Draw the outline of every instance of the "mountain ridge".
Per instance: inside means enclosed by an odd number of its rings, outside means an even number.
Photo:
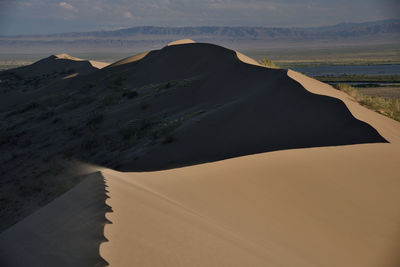
[[[297,45],[302,43],[315,45],[317,43],[324,44],[364,44],[397,43],[400,39],[400,19],[358,23],[342,23],[330,26],[304,28],[298,27],[260,27],[240,26],[236,27],[226,26],[171,27],[147,26],[141,26],[109,31],[74,32],[43,35],[0,36],[0,47],[54,46],[77,47],[117,47],[145,47],[168,43],[175,40],[189,38],[201,42],[208,42],[217,43],[222,45],[233,44],[238,47],[252,45],[263,47],[276,44],[289,45],[294,43]]]

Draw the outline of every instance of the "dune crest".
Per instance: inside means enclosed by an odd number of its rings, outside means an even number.
[[[58,54],[53,56],[57,59],[64,59],[76,61],[88,61],[92,66],[96,68],[101,69],[109,65],[109,63],[98,61],[83,59],[71,56],[67,54]]]
[[[130,57],[128,57],[113,63],[108,66],[110,67],[115,67],[126,64],[136,62],[142,59],[147,56],[150,52],[151,51],[145,51],[147,52],[143,52]]]
[[[252,58],[249,57],[237,51],[235,51],[238,58],[240,60],[245,63],[257,66],[265,67],[262,65],[258,62]]]
[[[196,42],[190,39],[180,39],[182,40],[178,40],[168,43],[167,47],[168,46],[178,45],[187,44],[196,43]]]

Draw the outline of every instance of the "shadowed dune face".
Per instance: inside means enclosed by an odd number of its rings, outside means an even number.
[[[382,142],[386,142],[373,127],[354,118],[344,104],[338,99],[313,94],[304,89],[301,85],[287,76],[287,71],[270,69],[246,64],[237,59],[235,52],[218,46],[206,44],[172,45],[161,50],[151,52],[139,62],[119,66],[109,70],[105,75],[125,73],[127,78],[126,83],[133,87],[139,87],[151,83],[157,83],[174,80],[191,79],[195,80],[188,86],[173,89],[171,93],[158,96],[151,104],[153,114],[168,113],[182,114],[183,111],[205,111],[194,119],[182,124],[174,133],[175,141],[165,145],[152,147],[135,162],[124,162],[122,169],[126,170],[167,168],[173,166],[179,166],[224,159],[254,153],[295,148]]]
[[[95,71],[108,64],[102,62],[90,61],[72,57],[66,54],[61,54],[59,55],[54,55],[40,60],[30,65],[4,71],[0,72],[0,93],[9,92],[14,93],[19,90],[27,91],[28,90],[35,90],[42,87],[49,86],[64,79],[69,79],[81,75],[86,75]]]
[[[47,58],[38,61],[30,65],[19,68],[14,72],[20,75],[27,77],[31,77],[43,75],[49,75],[53,73],[72,73],[87,74],[98,69],[91,65],[89,61],[85,60],[78,59],[65,54],[60,55],[53,55]]]
[[[0,234],[0,265],[5,267],[34,266],[40,267],[47,266],[108,266],[107,262],[99,255],[99,247],[101,243],[106,241],[103,231],[105,224],[110,222],[105,218],[105,212],[111,212],[111,208],[105,204],[107,196],[103,177],[99,171],[88,175],[82,182],[46,206]]]

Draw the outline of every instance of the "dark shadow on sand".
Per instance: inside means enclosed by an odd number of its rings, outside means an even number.
[[[113,211],[105,202],[108,197],[104,178],[99,171],[88,175],[83,181],[67,192],[47,205],[0,234],[0,266],[4,267],[25,266],[36,266],[40,267],[49,266],[107,266],[108,264],[99,254],[100,243],[109,241],[104,236],[104,225],[110,222],[105,218],[105,213]]]

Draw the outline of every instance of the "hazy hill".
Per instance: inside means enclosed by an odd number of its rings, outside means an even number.
[[[6,36],[0,37],[0,47],[32,47],[48,46],[79,47],[91,47],[95,48],[108,47],[115,47],[128,48],[133,46],[137,48],[157,45],[178,39],[189,38],[204,42],[211,42],[221,44],[235,44],[235,48],[252,46],[261,47],[279,45],[287,46],[294,43],[298,46],[308,44],[316,45],[349,44],[366,43],[371,44],[394,43],[398,42],[400,34],[400,20],[386,20],[382,21],[359,23],[343,23],[332,26],[307,28],[255,27],[229,27],[219,26],[197,27],[161,27],[145,26],[109,31],[80,32],[64,33],[45,35],[13,36]]]

